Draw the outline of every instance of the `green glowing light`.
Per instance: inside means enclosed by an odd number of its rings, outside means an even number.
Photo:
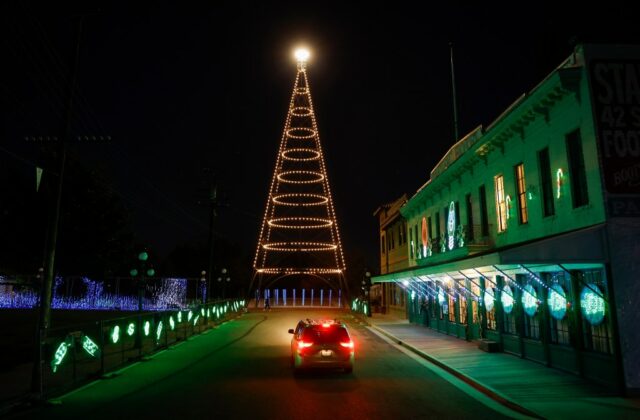
[[[194,319],[193,324],[195,327],[200,317],[200,315],[197,315]]]
[[[564,182],[564,178],[563,171],[560,167],[556,173],[556,181],[557,195],[557,199],[561,198],[562,187]]]
[[[506,284],[503,288],[501,295],[501,302],[505,313],[509,314],[513,311],[514,301],[512,289],[507,285]]]
[[[368,309],[367,304],[364,304],[363,307],[363,312],[366,316],[367,315]]]
[[[187,322],[190,322],[193,316],[193,312],[190,309],[189,313],[188,311]]]
[[[91,340],[88,336],[84,335],[82,338],[82,346],[85,351],[91,356],[96,358],[99,354],[99,350],[100,350],[96,343]]]
[[[141,261],[147,261],[148,259],[148,253],[143,251],[138,255],[138,259]]]
[[[564,318],[566,314],[567,308],[567,303],[566,294],[564,290],[561,286],[557,284],[553,284],[550,288],[548,296],[547,302],[551,315],[556,319],[560,320]]]
[[[415,292],[413,289],[411,292],[411,300],[414,300],[415,298]]]
[[[206,314],[207,318],[210,318],[210,308],[207,308],[207,312]]]
[[[494,292],[492,288],[488,288],[485,290],[484,297],[484,301],[485,307],[487,311],[491,311],[494,308],[495,300]]]
[[[598,325],[604,320],[605,312],[605,302],[599,288],[595,285],[591,284],[583,287],[580,297],[582,314],[589,323],[593,325]]]
[[[135,332],[135,322],[134,324],[133,322],[129,324],[127,328],[127,334],[128,336],[132,336]]]
[[[201,308],[201,316],[203,316],[204,318],[205,314],[205,309],[203,308]]]
[[[116,326],[114,326],[111,332],[110,336],[112,343],[116,344],[119,341],[120,337],[120,328],[117,324]]]
[[[178,323],[181,323],[182,321],[182,312],[178,312],[177,315],[177,319]]]
[[[169,322],[171,330],[175,330],[175,322],[172,315],[171,317],[170,315],[169,320]]]
[[[151,277],[155,275],[155,270],[152,268],[151,268],[147,270],[147,276],[150,276]]]
[[[145,321],[143,328],[144,334],[146,336],[148,336],[150,332],[150,323],[149,321]]]
[[[534,287],[530,284],[525,287],[525,292],[522,296],[521,301],[523,305],[525,313],[530,316],[532,316],[536,313],[538,306],[537,293]]]
[[[131,269],[130,272],[130,274],[132,277],[136,277],[138,274],[138,270],[136,269]]]
[[[163,326],[163,322],[161,321],[160,321],[157,326],[156,331],[156,341],[159,341],[162,333]]]
[[[55,353],[51,362],[51,367],[53,372],[55,373],[60,365],[64,360],[68,352],[68,347],[70,347],[69,343],[65,341],[65,342],[60,343]]]

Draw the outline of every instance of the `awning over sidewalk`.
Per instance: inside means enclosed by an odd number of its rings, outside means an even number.
[[[373,277],[371,282],[376,283],[409,281],[423,277],[435,280],[447,279],[451,278],[457,280],[466,278],[489,277],[497,275],[506,275],[525,274],[545,272],[581,270],[602,268],[607,259],[604,244],[604,224],[593,227],[544,239],[491,253],[473,256],[462,259],[429,266],[416,267],[406,270]]]

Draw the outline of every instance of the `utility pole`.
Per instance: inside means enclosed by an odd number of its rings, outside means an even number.
[[[34,363],[32,377],[32,392],[36,399],[42,399],[43,389],[43,346],[50,328],[51,310],[52,287],[55,274],[55,257],[62,197],[64,175],[66,160],[66,144],[71,134],[71,126],[73,103],[78,68],[80,45],[84,15],[80,15],[78,19],[75,41],[75,46],[68,90],[68,95],[66,107],[66,116],[63,131],[63,135],[58,144],[58,176],[53,205],[51,210],[45,249],[44,272],[44,281],[41,289],[37,333],[37,340],[36,359]]]
[[[216,283],[211,281],[214,274],[214,257],[215,253],[214,249],[215,241],[214,235],[215,225],[215,221],[219,204],[217,190],[217,181],[214,179],[211,183],[208,197],[210,209],[209,210],[209,229],[208,250],[209,254],[208,263],[208,283],[205,291],[206,295],[203,298],[203,302],[207,301],[209,296],[212,296],[211,287]]]
[[[449,43],[450,49],[450,61],[451,75],[452,85],[453,107],[454,129],[454,145],[459,139],[458,121],[457,100],[456,88],[454,67],[453,50],[453,43],[451,42]]]

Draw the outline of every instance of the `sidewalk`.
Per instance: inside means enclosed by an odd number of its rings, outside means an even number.
[[[426,327],[412,324],[396,315],[383,315],[375,313],[368,319],[371,327],[451,373],[498,400],[504,399],[505,405],[516,405],[546,418],[572,418],[578,416],[582,418],[640,418],[640,398],[622,398],[615,395],[613,391],[587,381],[577,376],[544,366],[535,362],[504,353],[487,353],[477,348],[477,344],[440,333]]]

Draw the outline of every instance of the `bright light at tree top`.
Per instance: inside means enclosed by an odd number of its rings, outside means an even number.
[[[295,54],[296,59],[300,62],[305,62],[309,59],[310,55],[310,51],[305,48],[300,48],[296,49]]]

